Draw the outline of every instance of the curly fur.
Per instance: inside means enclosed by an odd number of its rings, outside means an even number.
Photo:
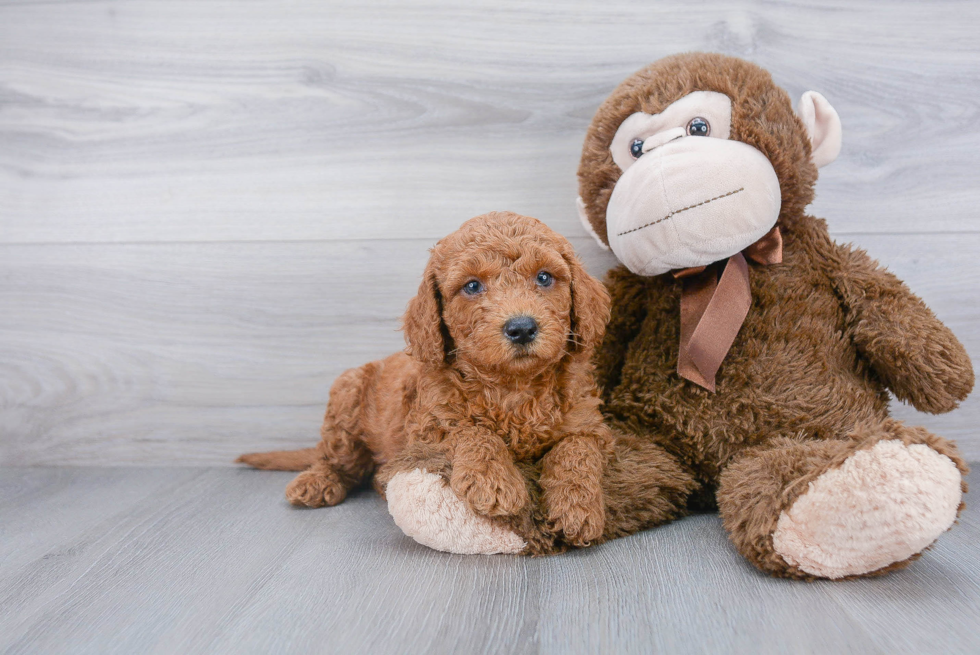
[[[673,468],[659,449],[626,449],[629,438],[614,435],[603,421],[591,357],[602,336],[609,313],[609,297],[603,285],[585,272],[568,242],[536,220],[510,213],[492,213],[472,219],[434,246],[417,295],[409,304],[403,323],[409,350],[343,373],[332,387],[319,445],[312,451],[245,454],[238,461],[264,468],[288,468],[304,462],[306,469],[287,487],[286,496],[293,504],[314,507],[340,503],[351,488],[373,477],[380,491],[396,472],[420,469],[444,476],[453,491],[477,514],[495,519],[524,537],[529,553],[555,552],[568,544],[582,546],[676,515],[678,509],[659,500],[693,484],[688,476]],[[518,346],[504,338],[503,323],[517,315],[533,316],[539,327],[538,336],[527,346]],[[638,487],[647,490],[650,501],[627,516],[623,508]],[[476,278],[485,289],[475,296],[464,292],[464,284]],[[539,271],[550,272],[555,281],[545,288],[534,282]],[[603,486],[609,460],[614,481],[604,485],[615,491],[608,499]],[[638,468],[624,471],[618,452]],[[646,466],[655,472],[640,483]],[[607,526],[606,505],[615,519]]]
[[[733,99],[732,136],[761,150],[771,161],[780,182],[782,205],[778,222],[784,241],[783,264],[751,267],[752,304],[748,315],[717,376],[717,393],[711,393],[677,376],[680,283],[671,276],[639,277],[621,266],[610,272],[607,282],[613,300],[611,321],[595,359],[610,425],[659,445],[699,482],[692,502],[717,502],[735,547],[757,566],[777,576],[813,577],[786,563],[773,549],[771,533],[779,516],[806,488],[806,482],[842,463],[850,453],[885,439],[924,444],[951,459],[962,472],[966,469],[953,444],[918,428],[912,429],[888,419],[888,390],[918,409],[932,413],[950,411],[971,392],[975,379],[969,357],[957,339],[907,287],[860,250],[832,242],[824,221],[804,214],[817,176],[804,127],[794,113],[787,94],[774,85],[768,73],[750,63],[721,55],[691,54],[667,58],[640,71],[620,85],[600,107],[587,134],[579,171],[580,189],[592,227],[604,239],[606,204],[619,175],[608,148],[621,121],[635,111],[654,113],[694,90],[719,91]]]

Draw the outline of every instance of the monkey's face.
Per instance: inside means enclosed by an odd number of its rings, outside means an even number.
[[[607,238],[614,253],[632,272],[649,277],[675,269],[706,265],[732,255],[763,237],[775,224],[780,212],[780,189],[777,175],[765,155],[746,143],[730,140],[732,105],[726,94],[699,90],[680,99],[658,114],[634,113],[620,125],[610,147],[612,158],[622,172],[610,198],[606,213]]]
[[[804,93],[797,116],[786,93],[773,84],[768,73],[751,63],[721,55],[691,53],[663,59],[624,81],[599,109],[586,136],[579,173],[581,196],[577,205],[584,225],[604,248],[608,246],[633,273],[649,277],[677,269],[708,265],[738,253],[765,236],[779,220],[794,220],[812,199],[817,167],[832,162],[840,149],[840,119],[825,98],[813,92]]]

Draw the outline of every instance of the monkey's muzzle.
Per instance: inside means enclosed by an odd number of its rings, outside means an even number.
[[[725,139],[687,137],[671,141],[644,154],[623,173],[613,190],[606,213],[608,244],[620,260],[637,275],[654,276],[673,270],[707,265],[734,255],[763,237],[776,223],[782,205],[778,179],[770,162],[760,151],[745,143]]]

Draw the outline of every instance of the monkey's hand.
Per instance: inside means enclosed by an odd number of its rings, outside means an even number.
[[[854,342],[882,380],[900,400],[911,403],[918,410],[936,414],[950,411],[969,395],[974,385],[974,373],[970,359],[964,348],[952,333],[908,287],[892,274],[880,267],[862,251],[839,247],[838,255],[842,265],[835,283],[847,306],[851,333]]]

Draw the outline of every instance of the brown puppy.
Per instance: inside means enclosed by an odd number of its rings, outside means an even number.
[[[602,538],[605,522],[602,477],[614,441],[602,418],[590,357],[602,338],[609,311],[609,297],[602,284],[585,272],[568,241],[534,219],[510,213],[493,213],[473,218],[434,247],[417,296],[410,302],[403,323],[409,350],[343,373],[332,386],[320,443],[314,450],[245,454],[238,461],[260,468],[305,470],[287,486],[286,495],[292,504],[316,507],[341,503],[348,491],[374,475],[379,492],[394,471],[384,469],[410,446],[440,453],[451,463],[450,487],[478,516],[505,517],[529,510],[529,485],[516,464],[536,463],[543,515],[549,526],[571,544],[584,545]]]

